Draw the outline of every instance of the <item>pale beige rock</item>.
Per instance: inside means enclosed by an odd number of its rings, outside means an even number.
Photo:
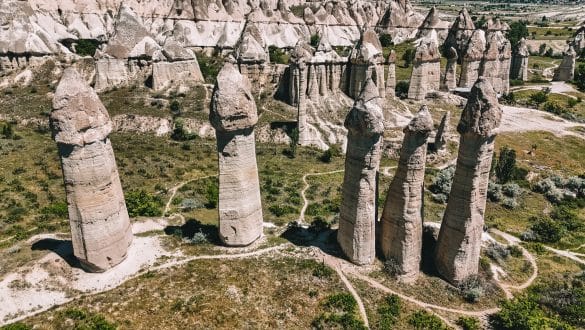
[[[417,46],[415,55],[408,94],[408,99],[423,100],[430,91],[438,91],[440,88],[440,79],[441,75],[440,68],[440,55],[436,31],[431,30],[427,37],[420,40]]]
[[[524,81],[528,81],[528,70],[529,50],[527,46],[526,39],[522,38],[519,43],[517,50],[513,56],[512,67],[512,71],[511,76],[515,79]]]
[[[191,85],[198,83],[202,83],[204,80],[200,68],[196,59],[172,62],[156,62],[152,64],[153,90],[162,90],[173,86],[177,87]]]
[[[427,140],[433,128],[433,121],[426,104],[420,110],[414,119],[404,129],[404,137],[397,169],[389,188],[380,224],[381,233],[379,234],[381,251],[387,260],[393,260],[398,267],[398,278],[406,283],[415,281],[419,273],[421,259],[423,226],[423,213],[424,179],[427,149]]]
[[[122,86],[128,84],[129,80],[129,75],[127,64],[127,60],[123,59],[107,58],[103,58],[96,61],[96,67],[95,90],[98,92],[102,92],[110,89],[114,87]]]
[[[471,37],[475,30],[475,26],[471,17],[465,7],[459,13],[453,24],[449,30],[447,37],[443,46],[443,51],[446,52],[452,47],[456,50],[459,55],[465,54]]]
[[[418,29],[417,38],[421,38],[427,36],[432,29],[437,33],[438,39],[442,41],[446,39],[450,25],[451,24],[447,21],[440,19],[439,14],[435,6],[433,6]]]
[[[568,50],[563,54],[563,59],[560,65],[556,69],[554,74],[553,81],[569,81],[574,79],[574,75],[576,63],[576,59],[577,55],[572,45],[570,45]]]
[[[349,75],[349,82],[347,94],[354,99],[357,99],[367,79],[372,78],[379,90],[378,93],[383,98],[385,94],[384,62],[383,50],[378,37],[375,31],[371,29],[366,29],[362,34],[356,46],[352,51],[350,56]]]
[[[470,39],[462,59],[461,72],[460,78],[458,84],[459,87],[466,88],[471,88],[478,78],[482,60],[486,47],[486,42],[485,31],[478,29],[473,32]]]
[[[345,126],[348,130],[348,138],[345,165],[345,172],[342,190],[342,199],[340,213],[339,227],[337,238],[342,250],[351,262],[360,265],[373,263],[375,256],[375,224],[377,217],[377,173],[382,152],[382,136],[384,131],[383,116],[377,87],[372,80],[368,78],[363,89],[345,121]]]
[[[457,64],[458,56],[457,52],[455,48],[451,47],[447,52],[446,56],[447,60],[446,68],[441,80],[441,85],[440,89],[443,91],[451,91],[457,87]]]
[[[132,232],[112,147],[108,136],[112,130],[112,123],[106,110],[95,93],[75,70],[71,68],[66,70],[55,92],[50,120],[54,138],[58,146],[66,191],[74,254],[85,269],[91,272],[102,272],[120,263],[126,258],[127,250],[132,241]]]
[[[446,138],[447,133],[449,128],[451,115],[449,111],[445,113],[442,118],[436,134],[435,137],[434,146],[434,150],[437,151],[441,150],[445,146],[447,141]]]
[[[387,61],[388,65],[387,69],[386,88],[386,97],[394,97],[395,95],[396,81],[396,54],[394,50],[391,50],[390,54],[388,55],[388,59]]]
[[[478,273],[481,244],[481,237],[483,230],[487,190],[496,133],[501,121],[502,109],[498,103],[496,94],[488,79],[480,77],[473,87],[466,106],[461,116],[457,129],[461,135],[460,144],[455,173],[437,244],[435,261],[438,272],[448,281],[454,284],[459,283],[469,277]]]
[[[497,94],[507,94],[509,90],[509,82],[511,53],[511,44],[506,38],[503,32],[498,30],[488,32],[486,49],[480,67],[479,74],[489,80]]]
[[[231,246],[243,246],[251,244],[262,235],[262,227],[263,219],[255,150],[254,127],[258,120],[256,105],[250,90],[251,86],[247,78],[241,74],[232,63],[226,62],[218,75],[211,102],[210,121],[216,132],[219,163],[219,235],[224,244]]]

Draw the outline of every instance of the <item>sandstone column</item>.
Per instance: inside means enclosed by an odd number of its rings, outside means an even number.
[[[443,46],[443,51],[446,52],[452,47],[456,49],[457,53],[461,55],[465,53],[467,47],[475,28],[473,21],[466,8],[464,8],[459,12],[458,16],[450,28],[446,39]]]
[[[466,106],[461,116],[457,129],[461,136],[456,168],[447,207],[445,212],[438,239],[436,254],[436,266],[439,273],[448,281],[455,284],[478,272],[487,188],[496,134],[495,130],[500,126],[502,111],[498,103],[495,91],[487,79],[480,77],[472,89]]]
[[[447,60],[446,68],[443,76],[441,80],[441,85],[440,89],[443,91],[449,91],[455,89],[457,85],[457,64],[458,56],[457,52],[454,47],[450,47],[446,54]]]
[[[526,43],[526,39],[522,38],[519,43],[517,51],[514,53],[513,62],[512,75],[513,79],[521,80],[524,81],[528,81],[528,67],[529,51]]]
[[[377,87],[371,79],[367,79],[363,89],[345,121],[345,126],[348,130],[348,142],[346,154],[344,180],[342,190],[342,199],[340,213],[339,227],[337,239],[343,251],[352,262],[361,265],[372,263],[375,257],[375,224],[377,217],[377,173],[382,152],[383,116]]]
[[[210,121],[216,132],[219,162],[219,232],[221,240],[228,246],[242,246],[249,245],[262,235],[262,210],[255,150],[254,127],[258,120],[255,102],[250,90],[250,83],[248,79],[240,74],[234,65],[228,62],[224,66],[218,75],[211,102]]]
[[[463,55],[460,78],[459,83],[459,87],[466,88],[471,88],[478,78],[479,76],[480,65],[483,57],[486,45],[485,31],[478,29],[473,32],[465,53]]]
[[[381,221],[380,245],[382,252],[386,259],[394,259],[399,269],[399,279],[406,282],[415,281],[418,275],[420,266],[422,247],[424,180],[427,149],[427,139],[433,128],[433,122],[430,112],[425,104],[416,116],[404,130],[405,135],[402,146],[397,171],[389,188]]]
[[[395,95],[396,81],[396,54],[394,50],[392,50],[388,56],[387,62],[388,64],[388,72],[386,82],[386,97],[394,97]]]
[[[74,254],[85,270],[92,272],[102,272],[122,262],[126,257],[128,248],[133,238],[131,227],[112,147],[108,136],[112,130],[112,123],[106,110],[94,90],[90,88],[75,69],[70,68],[65,70],[62,78],[55,92],[50,120],[54,138],[58,145],[66,193]]]
[[[576,60],[577,55],[572,45],[570,45],[568,50],[564,53],[562,62],[557,68],[554,73],[553,81],[569,81],[574,79],[574,75]]]
[[[424,100],[428,92],[433,91],[438,91],[440,83],[440,53],[438,47],[437,33],[432,29],[427,37],[421,40],[417,47],[415,56],[408,94],[408,99],[420,100]]]
[[[435,137],[434,146],[434,150],[436,151],[440,150],[445,146],[446,142],[446,134],[449,126],[450,120],[450,112],[448,111],[442,118]]]

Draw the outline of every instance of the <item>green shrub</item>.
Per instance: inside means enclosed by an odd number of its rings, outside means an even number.
[[[513,178],[514,171],[516,167],[516,154],[515,150],[505,146],[500,149],[499,156],[497,162],[495,166],[495,174],[497,179],[499,183],[506,183]]]
[[[545,216],[546,217],[535,218],[537,219],[532,218],[531,220],[534,221],[530,228],[531,230],[536,236],[537,241],[547,243],[553,243],[557,242],[562,238],[564,231],[562,226],[558,223],[550,218]]]
[[[409,81],[401,80],[402,81],[398,81],[395,88],[395,95],[400,98],[403,99],[407,98],[408,96],[408,92],[410,84]]]
[[[585,64],[580,64],[575,71],[574,81],[580,91],[585,91]],[[584,49],[584,53],[585,55],[585,51]]]
[[[391,35],[386,33],[383,33],[379,35],[379,39],[382,47],[389,47],[393,45],[392,37]]]
[[[92,39],[79,39],[75,48],[76,53],[81,56],[89,56],[93,57],[94,56],[96,51],[100,44],[99,41]]]
[[[441,319],[434,315],[424,310],[420,310],[413,313],[410,317],[408,321],[410,325],[414,326],[414,329],[421,330],[447,330],[448,328],[442,321]]]
[[[313,47],[317,47],[319,45],[320,41],[320,36],[317,34],[312,34],[310,38],[310,45]]]
[[[564,106],[559,103],[555,101],[547,101],[543,106],[543,110],[550,113],[557,115],[561,115],[567,112],[566,108]]]
[[[511,300],[503,301],[501,304],[501,310],[492,317],[491,322],[495,329],[510,330],[523,330],[546,329],[551,329],[551,325],[558,323],[546,317],[544,313],[539,307],[537,303],[525,296]],[[563,328],[554,328],[558,330]]]
[[[548,93],[547,93],[544,91],[539,91],[535,93],[531,95],[530,95],[529,99],[531,103],[537,106],[548,101]]]
[[[174,122],[174,128],[171,134],[171,139],[175,140],[176,141],[186,141],[193,140],[197,138],[197,136],[195,133],[191,133],[186,130],[184,126],[184,120],[181,118],[177,118]]]
[[[569,98],[567,101],[567,106],[571,108],[575,107],[579,102],[578,99]]]
[[[53,218],[67,218],[68,214],[68,208],[67,203],[63,202],[56,202],[44,207],[41,211],[41,215],[42,214],[49,216]]]
[[[393,294],[386,297],[383,303],[379,306],[377,311],[380,316],[380,319],[378,323],[378,328],[383,329],[391,329],[395,323],[400,314],[402,306],[402,302],[399,296]]]
[[[334,270],[323,263],[316,263],[316,265],[313,270],[312,275],[319,278],[329,278],[334,274]]]
[[[59,313],[60,318],[72,320],[74,325],[73,329],[94,330],[114,330],[118,328],[115,325],[106,320],[106,319],[102,314],[92,313],[83,309],[70,308]]]
[[[287,204],[281,205],[283,204],[273,204],[268,208],[271,213],[277,217],[281,217],[287,214],[292,214],[297,213],[298,209],[293,206]]]
[[[207,83],[214,84],[216,80],[217,76],[223,65],[224,61],[223,57],[217,56],[208,56],[203,53],[198,53],[197,58],[200,69],[204,79]]]
[[[34,329],[32,327],[20,322],[17,322],[12,324],[1,326],[0,325],[0,330],[30,330]]]
[[[204,206],[209,209],[212,209],[217,207],[219,200],[219,186],[217,180],[213,180],[207,185],[205,193],[206,199],[207,200]]]
[[[473,317],[470,317],[462,316],[457,320],[456,324],[463,328],[463,330],[480,330],[481,326],[480,322],[477,318]]]
[[[161,198],[157,196],[152,195],[143,190],[134,190],[126,193],[125,198],[128,212],[131,217],[144,216],[160,216],[162,213],[162,208],[163,204]]]
[[[332,310],[336,310],[342,312],[349,313],[353,313],[357,311],[357,302],[351,294],[347,293],[337,293],[339,294],[334,294],[330,296],[326,299],[325,306]]]
[[[347,329],[358,330],[367,329],[357,315],[357,303],[351,294],[347,293],[338,293],[327,297],[323,304],[326,312],[319,315],[312,323],[312,327],[316,329]]]
[[[288,64],[289,62],[289,55],[281,49],[275,46],[271,45],[270,47],[269,45],[269,58],[271,63],[280,64]]]

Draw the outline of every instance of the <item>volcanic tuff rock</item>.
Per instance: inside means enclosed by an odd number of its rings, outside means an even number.
[[[458,86],[464,88],[471,88],[479,76],[479,71],[486,47],[486,41],[485,32],[480,29],[474,31],[464,52],[462,60],[461,73]]]
[[[446,52],[447,61],[446,68],[444,73],[441,79],[441,84],[440,89],[443,91],[449,91],[455,89],[457,86],[457,65],[458,55],[456,49],[452,47]]]
[[[436,134],[435,136],[434,145],[433,147],[435,151],[438,151],[442,149],[446,144],[446,136],[448,132],[450,121],[451,115],[449,111],[444,114],[442,118]]]
[[[438,91],[440,87],[440,79],[441,75],[440,68],[440,56],[436,31],[432,30],[427,37],[420,40],[417,46],[414,60],[413,67],[408,94],[408,98],[418,100],[423,100],[429,91]]]
[[[445,211],[437,244],[435,261],[438,272],[449,282],[456,284],[462,281],[478,272],[487,190],[496,134],[495,130],[499,127],[502,115],[502,110],[498,103],[496,94],[488,79],[480,77],[473,87],[466,106],[462,113],[457,129],[461,136],[456,168],[447,207]]]
[[[402,281],[409,282],[415,281],[418,275],[421,261],[423,226],[423,211],[424,179],[428,137],[433,128],[433,122],[430,112],[425,104],[413,120],[404,129],[405,134],[402,146],[397,170],[389,188],[381,220],[379,237],[381,250],[387,260],[393,260],[399,269],[397,274]]]
[[[486,49],[482,61],[479,72],[480,75],[488,79],[498,94],[507,94],[509,90],[509,80],[511,61],[511,45],[502,31],[497,30],[488,32]]]
[[[349,82],[347,94],[354,99],[357,99],[364,86],[365,82],[368,78],[372,78],[379,90],[378,93],[383,98],[385,94],[384,61],[383,50],[378,36],[374,30],[370,29],[366,29],[362,34],[360,39],[350,56],[349,73]]]
[[[337,239],[345,255],[354,263],[361,265],[372,263],[375,257],[375,224],[377,217],[377,173],[382,152],[382,137],[384,130],[382,110],[379,103],[381,99],[378,93],[378,89],[372,80],[368,78],[363,89],[345,121],[345,126],[348,130],[348,138],[345,165],[345,172],[342,190],[342,199],[340,213],[339,227]]]
[[[417,32],[417,28],[420,26],[424,19],[423,15],[415,11],[410,1],[399,0],[395,1],[393,0],[386,4],[385,10],[377,25],[377,31],[380,33],[389,33],[396,44],[406,40],[414,38]]]
[[[386,89],[386,97],[394,97],[395,95],[396,81],[396,54],[394,50],[391,50],[391,51],[388,56],[387,62],[388,66],[387,68]]]
[[[441,20],[439,16],[438,12],[435,6],[433,6],[425,18],[419,29],[417,34],[417,38],[426,37],[431,30],[436,30],[439,41],[444,41],[447,37],[450,24],[448,21]]]
[[[528,81],[528,70],[529,50],[525,38],[521,38],[517,47],[517,51],[513,54],[512,61],[511,75],[510,76],[514,79],[525,81]]]
[[[210,121],[216,132],[219,162],[219,232],[221,240],[228,246],[242,246],[249,245],[262,235],[262,226],[263,220],[255,148],[254,127],[258,120],[256,105],[250,90],[251,86],[247,78],[239,73],[234,64],[226,62],[218,75],[211,102]]]
[[[451,47],[455,48],[458,54],[465,54],[468,44],[475,29],[475,26],[466,8],[464,8],[459,12],[458,16],[449,30],[448,35],[443,46],[443,50],[444,52],[448,51]]]
[[[102,272],[118,264],[124,260],[133,237],[112,147],[108,136],[112,130],[112,123],[106,110],[95,93],[75,70],[71,68],[66,70],[55,92],[50,120],[54,138],[58,145],[66,192],[74,253],[86,270],[93,272]]]
[[[577,53],[575,51],[572,45],[570,45],[568,50],[563,54],[563,59],[560,65],[556,68],[553,79],[555,81],[568,81],[573,80],[575,70]]]

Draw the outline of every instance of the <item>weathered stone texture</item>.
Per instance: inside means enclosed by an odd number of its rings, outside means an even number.
[[[447,52],[446,56],[447,60],[446,68],[441,80],[441,85],[440,89],[443,91],[449,91],[455,89],[457,86],[457,64],[458,56],[457,51],[452,46]]]
[[[452,47],[461,55],[465,53],[470,40],[475,28],[473,21],[466,8],[463,8],[459,13],[453,24],[449,30],[447,37],[443,46],[443,51],[446,52]]]
[[[461,136],[456,168],[452,185],[437,244],[436,255],[436,266],[439,273],[450,282],[456,284],[478,272],[487,190],[496,134],[495,130],[499,127],[502,115],[502,110],[498,103],[496,94],[488,79],[481,77],[473,87],[457,128]]]
[[[262,224],[263,220],[255,149],[254,128],[258,120],[256,105],[250,90],[250,82],[236,68],[232,63],[226,62],[218,75],[211,102],[210,119],[212,125],[216,130],[219,164],[219,235],[224,244],[231,246],[242,246],[249,245],[262,235]]]
[[[395,95],[396,81],[396,54],[394,50],[392,50],[388,56],[387,62],[388,66],[387,70],[386,87],[386,97],[394,97]]]
[[[399,279],[406,282],[411,282],[417,279],[420,267],[422,247],[423,221],[424,176],[427,150],[427,139],[433,128],[433,121],[427,106],[423,106],[417,115],[404,130],[405,135],[402,146],[397,170],[389,188],[381,221],[379,238],[382,252],[386,259],[391,259],[395,261],[399,269]]]
[[[573,46],[569,46],[569,48],[563,55],[563,59],[560,65],[556,69],[554,74],[553,81],[569,81],[574,79],[574,74],[575,70],[577,54],[574,49]]]
[[[132,241],[132,231],[112,147],[108,137],[112,129],[112,123],[106,110],[95,93],[75,70],[71,68],[66,70],[55,92],[50,120],[54,138],[58,145],[66,193],[74,254],[86,270],[93,272],[102,272],[120,263],[126,258],[127,250]]]
[[[379,90],[378,92],[381,97],[385,96],[384,61],[383,50],[378,37],[375,31],[371,29],[367,29],[362,34],[350,57],[349,74],[349,78],[347,94],[354,99],[357,99],[364,86],[367,79],[372,78]]]
[[[511,44],[506,38],[502,31],[497,30],[488,32],[486,49],[482,61],[479,73],[479,75],[488,79],[498,94],[507,94],[509,90],[509,82],[511,53]]]
[[[528,81],[528,70],[529,50],[527,46],[526,39],[522,38],[518,44],[518,48],[516,52],[513,57],[512,65],[512,69],[511,78],[524,81]]]
[[[437,151],[442,149],[446,144],[446,137],[449,127],[450,122],[450,118],[451,116],[449,110],[442,118],[435,137],[434,146],[434,150]]]
[[[379,103],[381,99],[376,86],[372,80],[368,78],[363,89],[345,121],[345,126],[348,130],[348,143],[346,155],[344,180],[342,190],[342,198],[338,234],[337,239],[343,251],[352,262],[361,265],[372,263],[375,257],[375,224],[377,217],[377,173],[382,152],[382,137],[384,129],[382,108]]]
[[[474,31],[462,59],[461,73],[459,81],[459,87],[466,88],[471,88],[478,78],[481,64],[486,47],[486,41],[485,32],[479,29]]]
[[[426,38],[422,39],[417,47],[415,56],[408,94],[408,98],[418,100],[423,100],[430,91],[438,91],[440,87],[440,79],[441,75],[440,70],[440,54],[438,46],[437,34],[433,29]]]

